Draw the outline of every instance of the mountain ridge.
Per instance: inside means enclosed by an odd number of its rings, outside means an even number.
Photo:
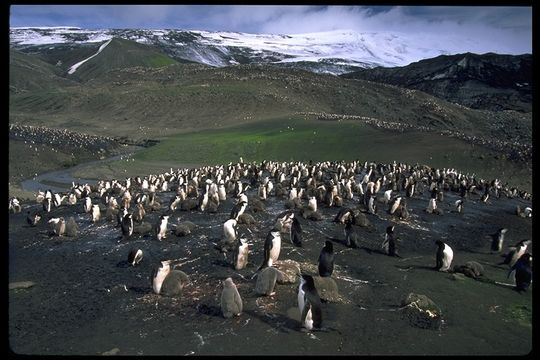
[[[532,55],[503,55],[492,53],[481,54],[466,53],[451,55],[441,55],[437,57],[416,62],[403,67],[364,69],[340,75],[344,78],[353,79],[360,79],[384,83],[422,91],[458,104],[476,109],[480,109],[497,111],[504,110],[514,110],[524,112],[532,112]]]
[[[273,34],[254,34],[220,31],[161,29],[105,29],[93,30],[70,27],[19,27],[10,29],[10,46],[23,51],[43,51],[48,48],[63,45],[77,47],[108,40],[114,36],[154,46],[177,61],[197,62],[216,67],[220,67],[237,64],[260,63],[271,63],[289,67],[296,63],[310,71],[337,75],[364,68],[403,66],[415,61],[440,55],[456,53],[461,45],[454,39],[450,39],[443,44],[426,35],[412,37],[412,35],[382,32],[368,32],[362,33],[350,30],[337,30],[317,33],[277,35]],[[468,44],[472,49],[475,44],[472,39]]]

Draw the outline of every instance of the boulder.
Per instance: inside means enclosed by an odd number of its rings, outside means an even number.
[[[244,213],[238,217],[238,224],[252,225],[256,225],[256,221],[254,217],[250,214]]]
[[[142,235],[144,235],[150,233],[152,230],[152,225],[149,223],[144,221],[140,224],[134,224],[133,232],[134,234],[136,233]]]
[[[441,309],[429,298],[425,295],[413,293],[410,293],[401,300],[401,309],[403,317],[407,319],[412,326],[427,329],[440,329],[442,322]]]
[[[477,262],[473,261],[468,261],[463,265],[455,266],[454,268],[454,272],[457,273],[461,273],[467,276],[472,278],[477,279],[484,274],[484,269],[482,265]]]
[[[274,294],[274,288],[276,283],[278,279],[282,280],[284,276],[282,272],[277,269],[273,267],[266,267],[258,273],[256,282],[255,289],[256,294],[269,296]]]
[[[299,263],[293,260],[288,259],[284,260],[277,261],[274,265],[277,269],[283,273],[283,276],[278,278],[277,281],[280,284],[293,284],[297,282],[297,280],[301,273],[300,267]]]
[[[67,220],[66,225],[65,235],[71,237],[76,237],[79,233],[79,228],[73,217],[71,217]]]
[[[327,277],[313,276],[315,287],[321,299],[321,300],[331,302],[337,302],[341,300],[338,290],[337,284],[333,278]]]

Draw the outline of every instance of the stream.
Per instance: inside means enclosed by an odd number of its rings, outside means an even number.
[[[94,184],[99,180],[97,179],[88,179],[77,177],[73,177],[73,173],[78,170],[87,166],[99,164],[122,159],[133,154],[133,152],[127,153],[113,156],[108,158],[86,162],[68,168],[57,170],[47,172],[21,182],[22,190],[34,192],[41,190],[49,189],[56,192],[62,192],[69,191],[72,185],[72,182]]]

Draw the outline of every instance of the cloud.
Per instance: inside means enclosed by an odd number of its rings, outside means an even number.
[[[345,29],[361,32],[390,32],[425,38],[437,37],[441,47],[446,42],[469,44],[475,47],[464,51],[480,52],[519,53],[532,52],[532,7],[461,6],[361,6],[238,5],[40,5],[19,5],[11,7],[10,26],[56,26],[67,25],[91,28],[169,28],[197,30],[246,32],[253,33],[295,34]]]

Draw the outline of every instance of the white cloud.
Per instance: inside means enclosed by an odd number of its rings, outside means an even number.
[[[51,26],[68,25],[84,27],[125,28],[169,28],[218,31],[231,31],[257,33],[293,34],[344,29],[354,30],[360,32],[392,32],[418,36],[420,38],[438,38],[438,43],[451,42],[468,44],[469,48],[463,46],[462,52],[468,51],[481,53],[489,51],[514,54],[532,52],[532,7],[456,6],[421,6],[375,7],[353,6],[241,5],[89,5],[80,6],[65,5],[19,5],[11,7],[11,26]]]

